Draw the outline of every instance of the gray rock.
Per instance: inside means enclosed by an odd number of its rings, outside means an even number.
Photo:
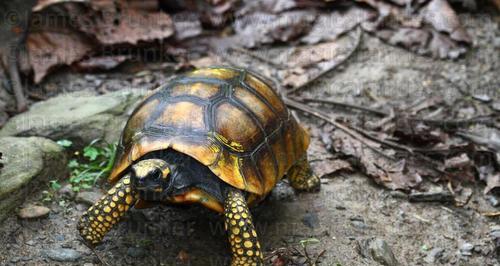
[[[301,220],[303,224],[312,229],[317,228],[315,227],[319,226],[319,219],[317,215],[317,213],[306,213]]]
[[[371,258],[375,261],[383,265],[390,266],[395,266],[400,264],[396,259],[391,249],[385,240],[377,238],[373,238],[371,239],[366,239],[358,242],[359,250],[362,256],[369,258]]]
[[[81,258],[81,254],[77,251],[72,249],[64,248],[55,248],[57,249],[53,249],[45,251],[45,255],[51,259],[56,261],[63,262],[74,262]]]
[[[38,137],[23,138],[13,137],[0,137],[0,151],[3,155],[2,162],[4,166],[0,171],[0,222],[14,209],[23,203],[25,197],[36,190],[47,187],[48,178],[53,179],[59,179],[65,175],[66,171],[66,158],[62,148],[54,142],[50,140]]]
[[[459,247],[460,253],[461,255],[466,256],[471,256],[472,254],[473,248],[474,250],[474,245],[470,243],[466,242],[462,242]]]
[[[50,209],[44,206],[30,205],[24,207],[19,210],[18,215],[21,219],[32,219],[46,217],[50,213]]]
[[[0,131],[0,136],[41,136],[56,140],[59,139],[71,139],[76,146],[82,146],[87,144],[93,140],[100,138],[110,142],[115,142],[118,138],[130,111],[134,104],[138,102],[146,92],[145,90],[123,90],[103,95],[96,95],[96,92],[82,91],[69,94],[64,94],[42,102],[37,103],[31,106],[29,111],[18,115],[10,119]]]
[[[352,226],[359,229],[363,230],[368,228],[368,226],[362,221],[355,220],[351,221]]]
[[[486,197],[487,201],[492,205],[490,206],[496,207],[500,206],[500,202],[499,198],[494,195],[487,195]]]
[[[143,248],[139,247],[129,247],[127,250],[127,255],[134,258],[140,258],[145,256],[146,255],[146,251]]]
[[[440,248],[432,248],[434,249],[430,250],[426,257],[425,256],[424,261],[431,264],[436,262],[441,256],[442,258],[443,252],[444,254],[444,249]]]
[[[103,195],[104,194],[98,191],[82,191],[77,194],[75,201],[78,203],[83,203],[88,205],[92,205],[98,201]]]
[[[72,186],[71,184],[67,184],[65,185],[59,189],[58,193],[62,196],[66,198],[73,199],[75,197],[76,193],[77,192],[73,191]]]

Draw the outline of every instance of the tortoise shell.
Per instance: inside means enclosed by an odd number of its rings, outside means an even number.
[[[305,154],[309,143],[309,136],[291,114],[278,94],[258,76],[245,70],[226,67],[215,67],[195,70],[160,87],[156,91],[141,102],[131,115],[121,135],[114,166],[108,181],[115,183],[131,164],[146,154],[158,150],[171,149],[190,156],[209,168],[214,174],[227,183],[235,187],[261,196],[267,194],[299,158]]]

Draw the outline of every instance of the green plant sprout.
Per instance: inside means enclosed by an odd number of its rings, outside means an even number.
[[[109,174],[113,167],[116,150],[116,144],[105,144],[105,146],[96,145],[102,141],[100,139],[96,139],[83,148],[82,152],[78,151],[75,152],[73,158],[69,161],[67,166],[70,170],[70,174],[69,181],[72,185],[72,189],[77,192],[83,189],[88,189],[95,185],[100,178]],[[56,142],[63,147],[68,148],[72,146],[72,142],[67,140],[61,140]]]

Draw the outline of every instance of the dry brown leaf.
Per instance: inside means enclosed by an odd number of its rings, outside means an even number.
[[[375,12],[355,6],[354,6],[343,12],[335,10],[331,12],[322,14],[319,16],[310,32],[305,36],[301,38],[301,41],[308,44],[314,44],[325,41],[330,41],[334,40],[343,34],[351,30],[360,23],[369,19],[375,16]]]
[[[80,33],[75,31],[69,31],[62,29],[58,31],[52,30],[54,31],[47,31],[31,32],[28,36],[26,42],[29,57],[29,61],[34,73],[34,82],[36,83],[40,82],[47,73],[54,68],[63,65],[69,65],[81,59],[86,55],[93,50],[93,44],[89,39]]]
[[[99,10],[95,7],[88,9],[83,13],[78,13],[77,9],[71,9],[74,11],[70,13],[77,23],[78,29],[96,38],[101,45],[109,45],[130,44],[135,45],[141,42],[148,42],[165,39],[173,35],[174,29],[172,20],[168,14],[158,11],[152,12],[148,10],[140,9],[125,0],[117,1],[101,1]]]
[[[234,28],[237,35],[235,40],[240,42],[240,45],[249,48],[253,48],[259,45],[266,44],[270,44],[276,42],[286,42],[297,39],[307,33],[312,25],[316,17],[315,12],[307,11],[290,11],[288,12],[284,12],[278,15],[262,12],[256,12],[237,19],[234,24]]]
[[[103,56],[91,57],[78,62],[72,66],[79,71],[91,71],[106,70],[110,70],[118,66],[126,61],[126,60],[131,59],[131,56],[121,55],[114,56]]]
[[[381,155],[370,148],[364,145],[359,141],[344,133],[338,130],[336,130],[333,135],[334,142],[333,146],[335,151],[352,158],[357,162],[359,167],[363,173],[372,178],[375,182],[393,190],[408,190],[419,185],[422,181],[421,175],[417,169],[409,165],[405,159],[401,159],[397,161],[393,161]],[[372,143],[373,147],[381,150],[378,144]]]
[[[319,177],[323,177],[331,175],[341,171],[345,171],[349,172],[353,171],[353,169],[350,163],[344,160],[340,159],[324,159],[319,161],[311,163],[315,174],[319,176]]]

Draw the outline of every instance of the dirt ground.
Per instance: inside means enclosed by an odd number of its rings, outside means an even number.
[[[313,237],[320,242],[308,245],[308,253],[313,257],[325,250],[318,265],[377,265],[374,261],[361,255],[358,244],[365,239],[376,238],[384,239],[401,265],[500,265],[499,259],[489,234],[492,227],[500,224],[498,219],[484,217],[481,213],[495,210],[482,195],[483,184],[470,184],[474,192],[468,204],[462,207],[440,203],[410,203],[404,193],[387,191],[359,173],[323,177],[321,192],[296,194],[285,182],[280,184],[269,198],[253,210],[265,255],[288,245],[300,247],[299,242]],[[95,253],[81,243],[76,230],[76,221],[87,206],[70,201],[62,202],[57,197],[50,206],[52,211],[48,218],[32,221],[19,219],[13,214],[0,227],[0,265],[11,265],[100,265],[104,262],[110,265],[222,265],[230,260],[220,217],[198,206],[179,207],[161,206],[145,210],[133,210],[121,224],[107,236],[104,243],[96,248]],[[362,93],[362,89],[369,88],[378,97],[391,101],[405,100],[409,103],[420,97],[435,97],[442,94],[448,101],[461,95],[450,84],[436,77],[436,73],[449,77],[459,84],[469,83],[473,93],[487,94],[494,99],[500,99],[499,18],[486,14],[462,14],[461,19],[476,43],[465,58],[454,61],[440,61],[418,56],[404,50],[387,45],[366,34],[356,54],[340,67],[300,93],[311,97],[330,97],[336,100],[370,104],[371,100]],[[60,73],[49,79],[41,86],[58,86],[58,82],[65,83],[74,90],[87,87],[100,87],[106,83],[109,90],[123,86],[151,86],[162,81],[162,71],[155,71],[153,83],[132,84],[134,77],[121,74],[82,74]],[[46,257],[44,251],[61,247],[71,248],[83,254],[75,263],[59,263]],[[314,161],[329,155],[312,129],[314,152],[310,156]],[[443,248],[443,255],[432,263],[425,259],[434,248]],[[323,125],[299,114],[300,120],[313,129]],[[348,110],[330,110],[357,120],[361,116]],[[460,250],[467,242],[474,246],[469,256]],[[42,196],[38,193],[26,201],[38,202]]]

